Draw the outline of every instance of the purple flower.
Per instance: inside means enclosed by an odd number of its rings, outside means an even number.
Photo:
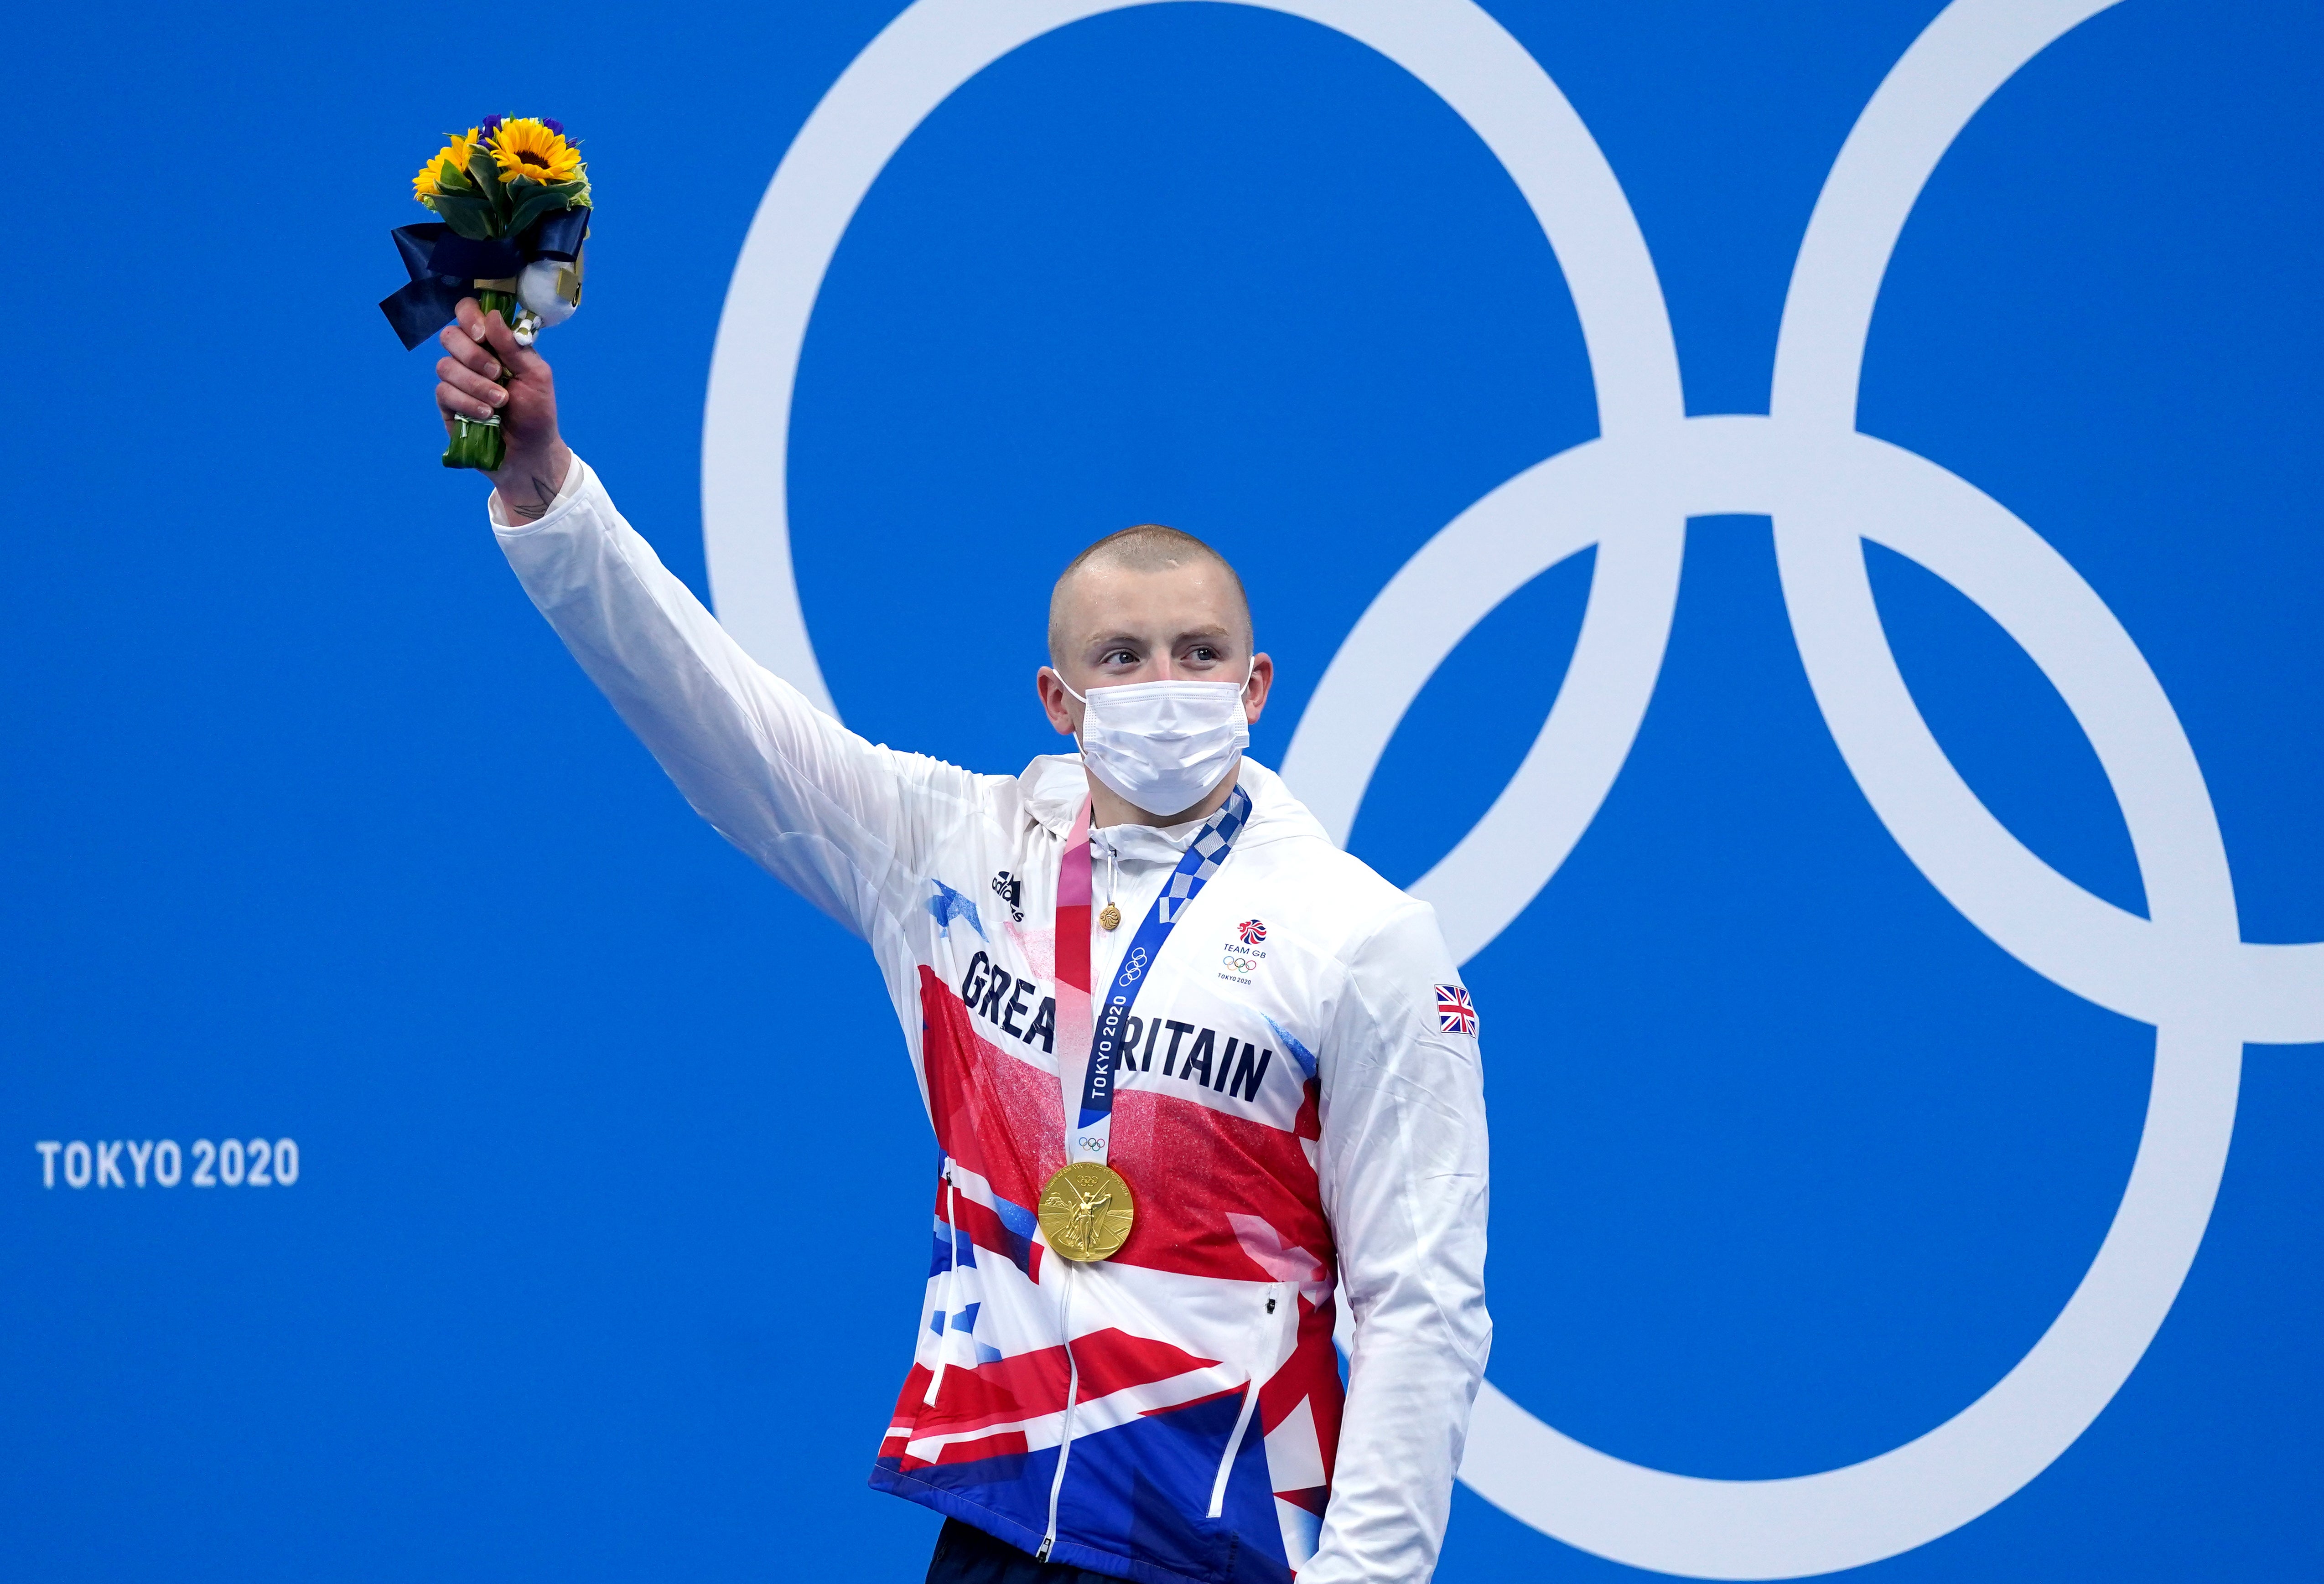
[[[565,132],[560,122],[544,117],[541,124],[553,134],[562,136]]]
[[[484,137],[489,139],[498,129],[503,119],[502,115],[493,115],[484,117],[481,123],[481,133]]]

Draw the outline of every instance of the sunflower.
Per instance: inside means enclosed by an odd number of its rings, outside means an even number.
[[[524,178],[544,186],[581,180],[583,166],[578,152],[559,132],[536,118],[504,119],[494,131],[490,144],[503,180]]]
[[[426,163],[413,179],[414,197],[422,204],[433,207],[432,199],[440,189],[440,174],[445,162],[449,161],[453,170],[465,177],[471,159],[478,148],[480,138],[479,128],[471,127],[466,134],[447,134],[447,144]]]

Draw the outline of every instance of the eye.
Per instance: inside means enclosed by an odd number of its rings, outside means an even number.
[[[1134,652],[1125,649],[1117,649],[1107,652],[1100,658],[1100,664],[1104,666],[1121,665],[1134,665],[1138,663],[1138,657]]]

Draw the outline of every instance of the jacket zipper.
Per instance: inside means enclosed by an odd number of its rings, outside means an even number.
[[[1223,1500],[1233,1464],[1258,1403],[1261,1382],[1255,1373],[1247,1384],[1239,1416],[1219,1464],[1206,1516],[1213,1520],[1222,1516]],[[1296,1311],[1286,1311],[1289,1289],[1286,1284],[1277,1283],[1268,1286],[1265,1308],[1268,1315],[1275,1317],[1278,1331],[1293,1320]],[[1278,1359],[1284,1355],[1278,1340],[1275,1357]]]
[[[923,1400],[924,1405],[935,1405],[948,1362],[949,1339],[957,1294],[959,1259],[959,1235],[957,1228],[955,1191],[950,1159],[946,1158],[942,1174],[945,1187],[945,1214],[951,1248],[951,1258],[943,1289],[943,1306],[938,1334],[938,1359]]]
[[[1065,1289],[1061,1307],[1064,1322],[1065,1346],[1069,1366],[1068,1393],[1062,1423],[1058,1460],[1050,1492],[1047,1529],[1034,1560],[1038,1562],[1047,1562],[1057,1535],[1059,1502],[1071,1448],[1078,1391],[1078,1368],[1071,1343],[1070,1316],[1075,1268],[1070,1262],[1062,1262]]]

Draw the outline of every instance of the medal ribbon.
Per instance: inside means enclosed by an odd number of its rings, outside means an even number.
[[[1068,1058],[1059,1064],[1067,1126],[1067,1161],[1107,1163],[1116,1073],[1128,1018],[1165,944],[1187,907],[1227,859],[1250,813],[1250,796],[1238,785],[1195,837],[1131,939],[1102,1007],[1093,1009],[1091,990],[1093,865],[1089,832],[1092,808],[1085,798],[1070,832],[1061,864],[1056,907],[1056,953],[1059,1049]]]

